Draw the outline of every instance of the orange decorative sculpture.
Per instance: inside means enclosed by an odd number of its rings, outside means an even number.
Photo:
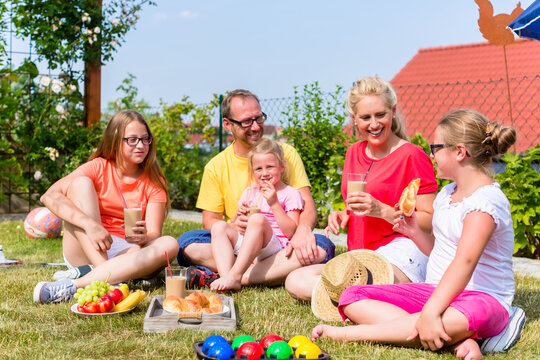
[[[485,39],[489,41],[492,44],[500,46],[510,45],[514,40],[514,36],[511,30],[506,27],[518,16],[523,12],[520,1],[514,10],[509,14],[500,14],[494,15],[494,10],[490,0],[475,0],[475,1],[479,7],[479,16],[478,23],[480,31]]]

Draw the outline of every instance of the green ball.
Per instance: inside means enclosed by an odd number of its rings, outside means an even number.
[[[275,341],[269,346],[266,352],[266,357],[270,358],[272,354],[274,356],[271,358],[282,359],[288,359],[291,357],[292,353],[292,349],[288,343],[284,341]]]
[[[241,335],[237,337],[236,337],[232,343],[232,345],[231,345],[234,351],[236,352],[240,346],[246,342],[251,341],[255,341],[254,338],[248,335]]]

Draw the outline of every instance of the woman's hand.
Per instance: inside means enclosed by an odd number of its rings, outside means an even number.
[[[354,192],[348,196],[346,203],[348,209],[351,209],[356,216],[368,216],[381,218],[391,223],[392,223],[395,216],[395,210],[391,207],[381,202],[375,198],[371,194],[364,192]]]
[[[436,351],[442,348],[451,338],[445,331],[442,321],[441,314],[431,314],[424,310],[420,314],[420,316],[415,325],[415,329],[411,335],[406,339],[410,341],[414,339],[418,336],[422,345],[425,349],[429,349],[433,351]]]
[[[328,220],[328,225],[324,231],[326,237],[328,237],[330,231],[335,235],[339,235],[341,229],[345,229],[349,220],[349,216],[346,210],[340,211],[335,211],[330,214]]]

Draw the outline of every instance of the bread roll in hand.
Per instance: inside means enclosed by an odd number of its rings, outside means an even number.
[[[410,217],[413,213],[415,209],[416,203],[416,199],[420,184],[421,180],[422,179],[418,178],[411,181],[408,185],[403,191],[400,198],[399,203],[399,209],[402,210],[405,216]]]

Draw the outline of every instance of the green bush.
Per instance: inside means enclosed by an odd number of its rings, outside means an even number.
[[[352,139],[342,131],[347,118],[343,101],[341,87],[337,87],[335,92],[328,95],[322,93],[317,82],[313,84],[304,86],[302,93],[295,86],[294,93],[294,100],[283,114],[287,117],[283,125],[283,134],[298,152],[304,164],[311,186],[311,191],[317,209],[319,226],[325,226],[330,212],[344,207],[340,188],[345,154],[349,143]]]
[[[149,122],[156,139],[157,155],[168,182],[168,187],[173,207],[179,209],[194,209],[197,198],[204,167],[211,156],[211,151],[216,136],[215,131],[209,124],[213,113],[218,104],[217,97],[210,103],[202,106],[196,105],[189,101],[188,97],[184,97],[181,102],[170,105],[162,104],[162,114],[157,113],[150,116]],[[201,137],[209,146],[205,149],[198,144],[190,145],[190,139],[193,135]]]
[[[540,143],[534,148],[527,150],[523,156],[517,154],[509,153],[505,154],[502,160],[506,163],[506,169],[504,173],[497,174],[496,179],[501,186],[501,188],[510,201],[512,217],[514,226],[515,244],[515,254],[522,256],[540,258],[540,174],[538,170],[538,166],[540,162]]]
[[[38,71],[34,63],[28,61],[13,71],[9,69],[0,69],[0,150],[1,154],[0,181],[5,184],[9,179],[12,191],[27,192],[31,198],[33,194],[41,194],[56,181],[67,174],[86,161],[99,140],[102,131],[99,127],[87,128],[83,127],[82,95],[77,88],[76,82],[69,82],[38,75]],[[0,200],[6,200],[3,188]]]

